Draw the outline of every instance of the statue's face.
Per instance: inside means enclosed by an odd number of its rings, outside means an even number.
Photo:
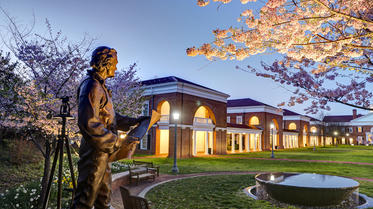
[[[114,77],[115,73],[115,72],[117,69],[116,65],[117,65],[118,62],[116,54],[114,55],[113,56],[111,60],[110,58],[110,62],[109,65],[107,69],[107,77],[109,78]]]

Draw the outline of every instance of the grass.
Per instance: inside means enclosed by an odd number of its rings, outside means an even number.
[[[340,145],[337,147],[333,146],[321,147],[317,147],[315,152],[313,151],[313,147],[283,150],[276,150],[275,153],[276,158],[296,159],[311,160],[322,160],[339,161],[362,162],[369,163],[373,163],[373,146],[358,146]],[[234,157],[241,157],[264,158],[268,158],[270,155],[270,151],[263,152],[253,152],[249,153],[231,154],[227,156]]]
[[[187,159],[178,159],[178,167],[181,174],[224,171],[255,171],[259,172],[268,171],[299,172],[304,172],[373,179],[373,165],[338,164],[334,163],[306,162],[273,161],[269,160],[253,159],[240,159],[236,157],[261,158],[270,158],[270,152],[257,152],[253,153],[246,153],[225,155],[230,158],[210,157],[199,157]],[[252,175],[235,175],[231,177],[217,177],[211,176],[196,183],[188,182],[187,179],[170,183],[175,185],[158,192],[163,186],[156,187],[154,191],[159,200],[155,200],[153,204],[159,204],[162,206],[156,208],[174,208],[171,204],[166,202],[170,199],[162,196],[168,196],[172,197],[173,193],[178,194],[179,201],[190,200],[188,204],[195,204],[193,205],[179,208],[249,208],[243,205],[247,204],[252,208],[273,208],[267,203],[250,200],[240,192],[242,187],[254,184],[254,180]],[[42,175],[43,161],[39,151],[34,148],[25,151],[25,145],[14,145],[7,143],[2,143],[0,149],[0,193],[7,189],[11,189],[22,184],[26,185],[32,183],[32,181],[39,180]],[[333,147],[318,147],[316,151],[311,148],[302,148],[290,150],[275,151],[276,158],[342,161],[362,162],[373,163],[373,147],[359,146],[338,146],[337,148]],[[164,174],[170,174],[173,162],[173,158],[142,158],[149,155],[136,155],[135,158],[139,158],[143,161],[151,161],[160,167],[160,172]],[[361,181],[360,192],[373,197],[373,182]],[[200,194],[207,201],[213,201],[214,207],[201,204],[196,205],[193,200],[198,198]],[[211,197],[222,198],[218,201],[211,200]],[[118,171],[122,171],[122,166],[117,166]],[[182,190],[183,187],[190,188],[189,190]],[[149,198],[152,202],[151,191]],[[130,160],[123,160],[124,164]],[[195,186],[199,191],[193,189]],[[227,185],[237,185],[231,187]],[[117,170],[114,167],[113,172]]]
[[[219,208],[223,209],[234,208],[260,208],[267,209],[274,208],[272,205],[264,201],[256,201],[247,197],[242,190],[246,187],[255,184],[253,175],[224,175],[220,176],[209,176],[185,179],[171,182],[161,185],[151,190],[145,197],[151,202],[152,208],[172,209],[177,208],[191,208],[196,209]]]
[[[179,180],[161,185],[153,189],[147,194],[147,198],[152,202],[154,208],[275,208],[267,202],[250,200],[242,191],[243,187],[256,184],[253,175],[220,175],[218,176],[210,176]],[[300,162],[278,161],[255,159],[240,159],[235,157],[262,158],[270,158],[270,152],[258,152],[254,153],[247,153],[226,155],[230,158],[201,157],[186,159],[178,159],[178,167],[181,174],[224,171],[255,171],[259,172],[268,171],[299,172],[317,173],[350,177],[357,177],[373,179],[373,165],[365,165],[311,162]],[[359,146],[340,146],[338,147],[318,147],[315,152],[312,148],[301,148],[297,149],[276,151],[276,158],[315,160],[344,161],[373,163],[373,147]],[[171,170],[173,162],[173,158],[144,158],[143,161],[152,161],[161,167],[161,173],[166,173],[171,174]],[[364,181],[360,181],[360,192],[373,197],[373,182]]]
[[[270,161],[272,160],[250,159],[240,159],[234,157],[270,158],[270,152],[267,151],[263,152],[257,152],[225,155],[229,158],[200,157],[185,159],[178,159],[178,166],[181,173],[194,173],[205,172],[228,171],[269,171],[304,172],[316,173],[352,177],[373,178],[373,165],[340,164],[334,163],[310,162]],[[317,147],[315,152],[312,148],[300,148],[296,149],[275,151],[276,158],[298,159],[307,160],[322,160],[341,161],[364,162],[373,163],[373,146],[343,146],[335,147]],[[140,160],[153,162],[161,167],[161,173],[171,173],[173,158],[144,158]]]
[[[165,209],[170,208],[186,208],[203,209],[212,208],[231,209],[235,208],[239,209],[248,208],[252,209],[259,208],[267,209],[272,208],[278,208],[264,201],[256,201],[248,197],[242,190],[247,187],[255,184],[254,175],[219,175],[217,176],[205,176],[179,180],[166,183],[152,189],[146,196],[146,197],[151,203],[152,208],[161,208]],[[367,194],[369,196],[373,195],[373,182],[361,182],[360,192]]]

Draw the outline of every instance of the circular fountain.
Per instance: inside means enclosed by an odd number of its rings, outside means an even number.
[[[264,174],[258,174],[255,178],[257,183],[256,190],[257,197],[264,200],[266,195],[267,196],[281,202],[298,205],[309,206],[323,206],[338,205],[345,201],[354,201],[358,202],[358,193],[359,183],[354,180],[342,177],[326,175],[305,173],[268,173]]]

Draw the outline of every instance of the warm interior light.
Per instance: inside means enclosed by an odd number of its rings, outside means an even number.
[[[123,133],[121,135],[120,133],[120,138],[123,139],[127,136],[125,135],[127,134]]]
[[[334,134],[335,135],[337,135],[339,133],[335,131]]]
[[[271,130],[272,129],[274,129],[274,124],[272,122],[270,125]]]
[[[274,175],[271,175],[270,178],[271,181],[274,181],[275,179]]]
[[[173,115],[174,120],[178,120],[180,115],[179,114],[178,112],[174,112]]]
[[[349,136],[349,133],[347,133],[346,136]]]

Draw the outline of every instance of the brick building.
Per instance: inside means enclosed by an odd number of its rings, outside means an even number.
[[[355,109],[352,115],[329,115],[320,120],[288,110],[281,110],[277,108],[249,98],[227,100],[229,95],[200,85],[174,76],[143,81],[144,95],[147,99],[144,105],[144,114],[150,114],[151,110],[155,110],[161,114],[161,120],[153,126],[146,136],[142,139],[136,152],[165,156],[173,156],[174,150],[175,132],[177,137],[177,157],[184,158],[202,155],[234,153],[241,152],[250,152],[275,149],[283,149],[341,144],[373,144],[373,112],[366,115],[358,115]],[[176,111],[181,116],[176,121],[172,116]]]
[[[141,141],[139,146],[138,153],[146,153],[167,156],[173,156],[174,151],[175,129],[177,138],[177,155],[180,159],[199,155],[214,154],[226,154],[226,105],[229,95],[173,76],[168,77],[158,78],[141,82],[145,90],[144,95],[147,99],[144,106],[145,110],[148,114],[154,109],[161,114],[161,119],[148,133]],[[176,111],[180,116],[179,120],[175,120],[172,116]]]

